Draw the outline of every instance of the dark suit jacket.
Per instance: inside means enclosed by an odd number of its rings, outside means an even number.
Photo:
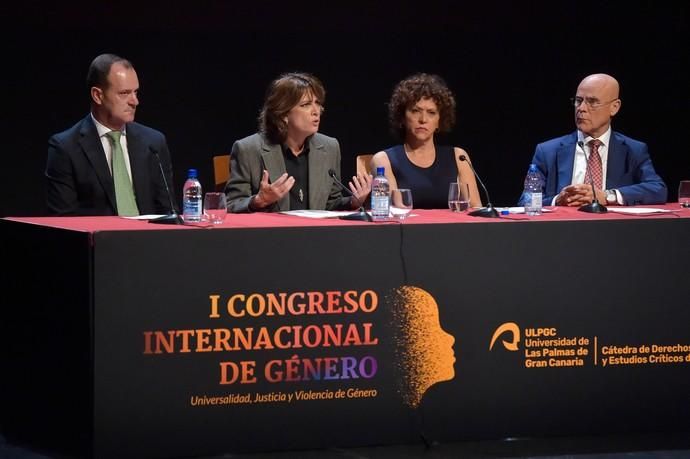
[[[265,168],[269,173],[269,181],[273,182],[286,172],[285,162],[281,145],[270,143],[262,134],[255,134],[234,142],[231,151],[230,162],[231,175],[225,189],[228,200],[228,210],[236,213],[249,212],[249,202],[252,196],[258,193],[262,176],[262,172]],[[328,174],[329,169],[333,169],[339,178],[341,156],[338,141],[334,138],[317,133],[308,140],[309,150],[308,166],[309,184],[309,208],[317,210],[351,209],[350,198],[342,196],[340,189]],[[268,207],[265,211],[289,211],[289,196],[287,195],[273,205]]]
[[[633,139],[612,130],[608,152],[606,179],[606,189],[618,189],[627,205],[654,204],[661,204],[666,202],[667,194],[667,188],[660,176],[655,171],[646,144]],[[544,205],[550,205],[554,197],[566,186],[571,184],[575,151],[577,140],[577,131],[568,135],[546,141],[537,145],[533,160],[545,178],[545,188],[543,200]]]
[[[100,139],[91,115],[87,116],[66,131],[56,134],[49,139],[47,164],[45,174],[47,180],[46,201],[50,213],[60,215],[117,215],[117,210],[113,180]],[[137,123],[128,123],[126,127],[127,144],[134,189],[137,205],[141,214],[170,214],[170,198],[176,208],[170,156],[165,137],[161,132]],[[168,182],[172,197],[168,197],[158,160],[153,152],[157,152]]]

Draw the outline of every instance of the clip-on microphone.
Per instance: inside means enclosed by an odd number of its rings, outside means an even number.
[[[347,191],[348,194],[351,195],[357,205],[359,206],[358,211],[347,215],[340,216],[339,219],[345,220],[360,221],[364,221],[373,222],[371,215],[366,212],[362,204],[352,191],[339,181],[337,177],[334,169],[329,169],[328,174],[341,189]]]

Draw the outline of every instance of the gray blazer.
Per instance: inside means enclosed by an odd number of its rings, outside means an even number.
[[[286,168],[281,145],[270,143],[264,135],[257,133],[234,142],[230,156],[230,178],[225,187],[229,211],[236,213],[251,212],[248,206],[251,197],[259,192],[262,172],[265,168],[269,174],[269,181],[273,182],[286,172]],[[340,189],[328,173],[329,169],[333,169],[339,178],[341,156],[339,144],[336,139],[316,132],[308,141],[309,151],[308,167],[309,171],[309,208],[316,210],[342,210],[351,209],[350,196],[343,196]],[[289,210],[289,196],[287,195],[265,210],[271,212]]]

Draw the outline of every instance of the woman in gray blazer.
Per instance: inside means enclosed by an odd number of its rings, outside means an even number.
[[[318,133],[325,97],[325,90],[321,82],[312,75],[304,73],[286,73],[270,83],[259,118],[259,132],[239,140],[233,144],[230,157],[230,178],[225,188],[229,211],[237,213],[259,211],[283,211],[300,209],[335,210],[357,209],[370,193],[372,179],[370,175],[359,174],[350,181],[349,186],[353,196],[344,196],[336,182],[328,173],[332,169],[339,178],[341,154],[337,139]]]

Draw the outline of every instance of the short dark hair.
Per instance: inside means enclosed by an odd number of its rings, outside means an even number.
[[[118,63],[122,64],[125,68],[129,69],[133,68],[132,63],[126,59],[113,54],[101,54],[92,61],[89,67],[86,80],[88,91],[93,87],[98,87],[106,90],[109,84],[108,79],[108,75],[113,64]]]
[[[300,102],[305,93],[311,93],[323,106],[325,102],[325,90],[323,84],[314,76],[308,73],[296,72],[282,74],[269,85],[266,93],[263,106],[258,119],[260,131],[273,143],[281,144],[287,139],[287,124],[284,119],[288,112]]]
[[[455,124],[455,113],[456,105],[454,95],[445,82],[440,76],[432,74],[418,73],[402,80],[395,86],[388,105],[390,130],[393,134],[404,140],[406,134],[406,130],[404,122],[406,110],[423,98],[432,99],[439,108],[439,132],[449,132]]]

